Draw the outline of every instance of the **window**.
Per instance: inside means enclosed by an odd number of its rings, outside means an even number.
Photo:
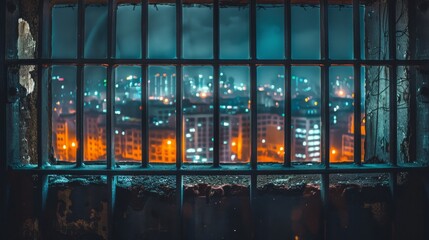
[[[425,18],[423,4],[413,5],[411,1],[366,1],[362,0],[282,1],[255,0],[247,1],[163,1],[58,0],[41,2],[29,16],[37,16],[28,25],[36,43],[29,41],[25,22],[21,22],[21,37],[16,31],[18,20],[14,1],[0,5],[5,14],[0,26],[7,37],[1,39],[1,76],[6,76],[8,103],[2,122],[8,131],[8,150],[18,147],[19,151],[4,151],[3,177],[9,171],[30,175],[39,175],[42,189],[48,188],[48,175],[88,175],[107,176],[109,202],[114,202],[118,175],[176,176],[177,220],[181,222],[183,215],[183,178],[189,175],[242,175],[249,178],[249,199],[254,199],[258,177],[265,175],[319,175],[323,209],[328,210],[329,178],[338,173],[377,173],[390,175],[392,196],[395,192],[397,174],[401,172],[427,171],[427,130],[417,119],[425,117],[423,95],[418,95],[417,89],[427,87],[424,68],[428,63],[428,46],[417,40],[425,38],[420,21]],[[113,204],[109,208],[109,221],[113,221]],[[46,192],[40,191],[41,202],[46,201]],[[321,234],[328,239],[325,230]]]

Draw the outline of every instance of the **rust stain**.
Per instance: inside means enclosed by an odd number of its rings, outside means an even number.
[[[68,221],[68,216],[73,213],[71,209],[73,203],[71,199],[72,189],[66,189],[64,190],[59,190],[57,195],[58,199],[57,209],[56,213],[58,230],[62,234],[70,236],[77,235],[83,231],[93,232],[99,235],[104,239],[108,239],[108,234],[107,207],[107,202],[101,202],[102,207],[100,211],[98,211],[92,207],[88,213],[88,219],[78,219],[74,221]]]

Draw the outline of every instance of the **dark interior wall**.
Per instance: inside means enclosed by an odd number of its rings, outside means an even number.
[[[185,188],[183,228],[185,239],[252,239],[250,234],[255,228],[256,239],[321,239],[322,219],[322,208],[320,192],[317,180],[312,179],[303,184],[301,178],[282,183],[268,182],[258,187],[254,208],[250,209],[249,190],[247,186],[236,184],[213,185],[201,183],[188,183]],[[349,183],[332,183],[329,190],[329,219],[330,239],[428,239],[429,233],[426,224],[429,220],[428,178],[422,174],[400,174],[399,179],[398,197],[396,203],[392,202],[387,181],[384,177],[364,176]],[[47,201],[47,239],[107,239],[108,233],[107,205],[108,203],[106,178],[85,176],[68,177],[52,176],[49,181],[50,185]],[[126,177],[118,181],[116,210],[113,231],[114,239],[180,239],[175,218],[176,211],[174,182],[166,183],[168,176],[162,182],[146,177],[138,178]],[[7,226],[7,239],[38,239],[40,231],[38,225],[36,188],[38,184],[38,177],[21,177],[12,184]],[[392,232],[391,219],[397,219],[397,228]],[[251,213],[255,216],[256,224],[252,226]]]

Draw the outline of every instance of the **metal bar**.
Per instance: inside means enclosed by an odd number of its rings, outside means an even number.
[[[117,237],[115,233],[115,214],[116,198],[116,194],[117,176],[108,176],[107,178],[108,198],[108,210],[107,208],[108,215],[107,213],[108,219],[107,218],[108,223],[108,239],[116,239]]]
[[[389,141],[390,162],[393,166],[397,164],[397,78],[397,66],[395,61],[396,57],[396,0],[389,0],[389,12],[388,10],[389,17],[389,57],[393,62],[389,69],[389,103],[390,107],[389,116],[389,130],[390,128]]]
[[[107,102],[106,125],[106,142],[107,168],[111,169],[115,168],[114,129],[114,125],[115,119],[114,111],[115,85],[115,77],[113,65],[108,64],[107,69],[107,92],[106,96]],[[107,46],[108,46],[107,53],[107,58],[112,59],[114,55],[114,50],[116,47],[115,40],[116,36],[115,31],[116,20],[115,7],[116,7],[115,0],[108,0],[108,23]]]
[[[114,82],[115,76],[113,67],[109,65],[107,68],[107,92],[106,96],[107,102],[106,125],[106,146],[107,156],[106,160],[108,169],[115,169],[115,160],[114,137],[114,106],[115,88],[115,84]]]
[[[140,64],[159,65],[173,65],[177,64],[188,65],[211,65],[215,64],[224,65],[246,65],[250,64],[261,65],[276,65],[281,66],[287,64],[294,66],[320,66],[324,64],[335,66],[352,66],[355,64],[366,66],[370,66],[393,65],[393,64],[407,66],[427,66],[429,63],[428,59],[395,60],[368,60],[364,59],[360,60],[349,60],[328,59],[324,60],[316,59],[309,60],[271,59],[251,59],[247,60],[243,59],[221,59],[217,60],[211,59],[83,59],[6,59],[5,65],[35,65],[39,64],[46,65],[81,65],[85,64],[100,65],[136,65]]]
[[[251,125],[250,132],[251,143],[250,164],[252,169],[257,169],[257,117],[257,70],[255,64],[250,64],[250,98],[251,102],[250,106],[251,112],[250,127]],[[256,0],[250,0],[250,12],[249,16],[250,28],[250,57],[252,60],[257,59],[256,52],[257,54],[256,34],[257,36],[256,29]]]
[[[142,159],[142,167],[146,169],[149,165],[149,115],[148,106],[149,108],[148,99],[149,94],[148,77],[148,65],[142,65],[142,78],[141,87],[142,85],[141,100],[142,109],[141,118],[141,128],[142,130],[141,135],[142,143],[141,147]],[[148,47],[148,19],[149,21],[148,12],[148,0],[142,0],[141,25],[141,33],[142,59],[147,59]]]
[[[391,166],[397,166],[397,120],[397,75],[396,52],[396,0],[388,0],[388,21],[389,51],[389,59],[393,61],[393,64],[389,66],[389,103],[390,107],[389,112],[389,158]],[[396,209],[396,202],[397,194],[396,196],[397,182],[397,173],[393,172],[394,173],[390,173],[390,177],[389,181],[390,185],[391,201],[392,201],[391,205],[392,219],[391,217],[392,235],[392,239],[396,239],[397,220]]]
[[[321,152],[321,163],[327,168],[329,168],[330,164],[330,126],[329,101],[329,67],[327,66],[322,67],[321,84],[321,96],[322,94],[321,103],[321,120],[322,124],[321,129],[322,129],[321,134],[322,143]]]
[[[214,69],[213,74],[214,76],[213,81],[213,128],[214,140],[213,144],[214,149],[213,156],[213,167],[216,168],[220,167],[220,98],[219,87],[220,75],[220,68],[219,64],[214,64],[213,67]],[[213,25],[214,23],[213,32],[213,44],[214,42],[213,51],[213,55],[215,61],[219,59],[220,42],[219,34],[220,30],[219,13],[219,0],[214,0],[213,13]]]
[[[257,175],[255,174],[251,174],[250,177],[250,192],[249,192],[251,211],[251,218],[252,216],[251,223],[252,223],[251,228],[251,238],[249,239],[260,239],[259,234],[257,230],[258,228],[258,221],[257,221],[259,218],[256,210],[257,190]]]
[[[361,28],[360,17],[360,0],[353,0],[353,35],[354,37],[353,42],[354,60],[361,60],[361,40],[360,42],[361,37],[360,26]]]
[[[39,227],[40,235],[41,239],[45,239],[47,236],[47,230],[48,232],[47,225],[47,216],[46,211],[48,191],[49,186],[48,181],[49,176],[41,174],[37,176],[39,179],[37,189],[38,207],[36,208],[37,216],[39,223]]]
[[[257,177],[256,173],[258,168],[257,151],[258,146],[257,141],[258,132],[257,131],[258,127],[257,110],[257,69],[256,64],[250,64],[250,80],[251,120],[250,122],[251,152],[250,166],[252,170],[254,170],[250,177],[251,177],[250,186],[250,205],[252,213],[251,228],[251,236],[254,240],[258,235],[257,227],[258,227],[257,221],[258,217],[256,211],[256,203]],[[257,11],[256,13],[257,5],[257,0],[250,0],[250,12],[249,16],[250,30],[250,59],[255,60],[257,59],[257,34],[256,21]]]
[[[362,166],[357,168],[354,164],[335,164],[328,169],[321,165],[306,166],[296,165],[292,168],[286,168],[279,164],[276,166],[260,164],[257,170],[251,169],[249,165],[231,166],[224,164],[221,169],[214,169],[211,165],[199,166],[188,165],[187,168],[177,169],[170,164],[167,168],[164,164],[163,166],[154,165],[150,168],[145,169],[140,167],[139,165],[129,166],[124,165],[119,168],[111,170],[107,169],[104,165],[92,166],[85,168],[76,168],[72,165],[64,166],[57,165],[47,168],[41,169],[37,168],[37,165],[10,169],[10,172],[25,174],[37,174],[56,175],[60,174],[81,175],[179,175],[249,175],[253,174],[262,175],[283,175],[310,174],[363,173],[382,173],[402,171],[403,172],[414,172],[429,173],[429,166],[421,166],[419,167],[414,164],[408,164],[397,166],[396,167],[389,164],[362,164]]]
[[[182,164],[184,160],[182,151],[183,143],[183,123],[182,100],[182,65],[176,65],[176,171],[180,171],[182,168]],[[176,217],[178,233],[179,239],[182,239],[184,235],[183,216],[183,176],[180,174],[176,174],[176,205],[177,212]],[[182,0],[176,0],[176,55],[177,59],[182,59],[182,36],[183,10]]]
[[[359,64],[355,64],[354,67],[354,163],[357,165],[361,165],[362,161],[361,156],[361,80],[361,67]],[[353,0],[353,32],[354,38],[353,42],[354,54],[354,60],[361,60],[361,47],[360,42],[361,37],[360,28],[360,9],[359,0]]]
[[[53,7],[45,1],[44,8],[44,13],[46,17],[44,18],[43,25],[48,29],[44,31],[48,34],[44,36],[44,40],[43,44],[45,44],[45,48],[47,48],[43,50],[48,53],[46,54],[40,54],[39,57],[42,58],[46,57],[51,59],[52,55],[52,9]]]
[[[321,193],[321,197],[323,209],[322,214],[323,221],[322,226],[322,234],[321,239],[329,240],[330,239],[330,235],[329,228],[330,228],[329,223],[330,214],[329,207],[329,174],[322,174],[321,177],[321,187],[320,185]]]
[[[47,107],[48,107],[47,90],[48,88],[47,79],[43,77],[43,66],[39,64],[35,66],[37,66],[37,79],[40,84],[37,84],[37,107],[39,110],[37,111],[38,123],[38,140],[37,144],[38,152],[38,163],[39,169],[43,167],[47,164],[49,146],[48,139],[49,126]],[[39,24],[38,27],[38,31],[37,40],[39,44],[37,46],[37,54],[36,59],[42,55],[44,49],[43,46],[43,24]],[[38,22],[43,23],[44,19],[44,5],[48,3],[43,1],[39,2],[38,11],[39,17]]]
[[[176,177],[176,207],[177,211],[176,220],[177,228],[178,234],[177,232],[178,239],[185,239],[184,225],[183,218],[183,177],[181,174],[177,174]]]
[[[397,232],[397,205],[397,176],[398,172],[392,172],[390,173],[389,174],[389,183],[391,203],[390,204],[391,218],[391,239],[398,239],[396,232]]]
[[[183,58],[182,53],[182,47],[183,49],[182,40],[182,35],[183,25],[182,27],[183,19],[183,13],[182,8],[183,10],[182,1],[183,0],[176,0],[176,58],[181,60]]]
[[[142,54],[141,58],[143,59],[147,59],[148,55],[148,22],[149,20],[148,11],[149,0],[141,0],[141,5],[142,3],[141,10],[141,23],[140,21],[141,27],[141,50],[142,50],[141,54]]]
[[[322,129],[321,134],[322,143],[321,152],[321,161],[323,165],[327,168],[329,168],[329,150],[330,146],[329,125],[330,124],[329,117],[329,64],[325,63],[321,68],[321,120],[322,124],[321,129]],[[321,56],[322,60],[329,59],[328,38],[328,0],[322,0],[321,3],[320,15],[321,39]]]
[[[284,76],[285,84],[285,105],[284,130],[284,147],[285,151],[284,160],[284,167],[291,167],[291,160],[292,134],[291,128],[292,124],[292,92],[291,90],[292,86],[291,81],[292,73],[291,64],[285,64],[285,78]],[[284,31],[285,51],[285,55],[286,59],[291,59],[292,46],[291,41],[291,18],[291,0],[285,0],[284,13]]]
[[[179,169],[182,167],[183,157],[182,148],[183,144],[182,140],[183,140],[183,124],[182,101],[182,64],[178,64],[176,67],[176,168]],[[178,59],[182,59],[182,13],[183,15],[182,8],[182,0],[176,0],[176,54]]]
[[[354,163],[357,165],[361,165],[363,160],[361,157],[362,152],[361,151],[361,137],[362,139],[361,130],[361,76],[361,68],[359,65],[355,65],[354,68]]]
[[[141,147],[142,159],[142,167],[146,169],[149,165],[149,123],[148,118],[149,120],[149,115],[148,106],[149,108],[148,99],[148,67],[147,65],[142,67],[142,87],[141,102],[142,106],[141,121],[142,137],[141,135],[142,143]]]
[[[107,37],[107,47],[108,45],[107,54],[107,59],[112,59],[115,57],[116,49],[116,9],[117,5],[116,4],[116,0],[107,0],[108,2],[108,26],[107,32],[108,30]]]
[[[329,127],[330,123],[329,118],[329,64],[324,63],[321,70],[321,109],[321,138],[322,142],[321,147],[321,164],[327,169],[329,169],[330,158],[330,144]],[[328,22],[328,0],[321,0],[320,19],[320,27],[321,37],[320,41],[321,47],[321,59],[324,61],[329,59],[329,38],[328,33],[329,29]],[[323,209],[322,214],[323,218],[322,239],[329,239],[329,201],[329,174],[321,174],[321,197]]]
[[[179,169],[181,168],[184,160],[183,151],[182,153],[183,141],[183,122],[182,101],[182,66],[177,64],[176,69],[176,168]]]
[[[84,148],[85,144],[84,133],[84,106],[84,65],[80,63],[77,67],[76,92],[76,139],[78,143],[77,153],[76,158],[76,167],[79,168],[84,166]],[[84,30],[85,22],[85,11],[84,0],[78,0],[78,29],[77,56],[78,60],[82,61],[84,54],[84,46],[85,28]]]

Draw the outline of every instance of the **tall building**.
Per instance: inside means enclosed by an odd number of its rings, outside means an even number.
[[[320,129],[321,125],[321,121],[320,116],[313,116],[304,116],[292,117],[292,146],[291,153],[293,160],[300,161],[320,161],[321,132]]]

